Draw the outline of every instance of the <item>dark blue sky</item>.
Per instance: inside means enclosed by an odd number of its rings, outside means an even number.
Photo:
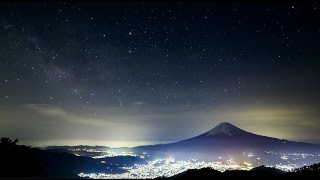
[[[319,2],[311,1],[307,3],[230,3],[133,3],[0,3],[0,136],[19,137],[21,141],[35,145],[58,144],[101,144],[113,146],[131,146],[141,144],[174,141],[193,136],[212,128],[220,122],[229,121],[242,128],[255,133],[282,138],[320,143],[319,97],[320,85],[319,57],[320,23]]]

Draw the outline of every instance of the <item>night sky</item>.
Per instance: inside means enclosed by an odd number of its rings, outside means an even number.
[[[320,4],[315,1],[306,3],[233,3],[211,2],[198,4],[184,3],[50,3],[0,3],[0,137],[20,138],[21,143],[37,146],[66,144],[71,145],[79,144],[117,146],[130,146],[178,141],[198,135],[226,121],[248,131],[268,136],[306,142],[320,143]]]

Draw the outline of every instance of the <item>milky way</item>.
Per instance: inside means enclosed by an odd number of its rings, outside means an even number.
[[[23,142],[33,145],[74,144],[99,144],[111,146],[129,146],[176,141],[203,133],[221,122],[228,121],[246,130],[256,133],[286,139],[320,143],[320,95],[320,51],[319,47],[320,35],[320,18],[319,3],[311,1],[307,3],[258,4],[250,3],[203,3],[199,4],[177,3],[154,3],[76,3],[1,3],[0,10],[0,136],[18,137]]]

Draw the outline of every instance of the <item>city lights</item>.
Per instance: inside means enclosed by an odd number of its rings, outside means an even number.
[[[230,159],[227,163],[217,162],[211,162],[199,161],[196,159],[191,159],[186,161],[182,160],[177,161],[174,157],[170,157],[163,159],[157,159],[153,161],[149,161],[148,164],[139,165],[135,165],[131,168],[127,168],[128,172],[120,174],[91,173],[89,174],[81,173],[77,175],[80,177],[96,179],[147,179],[161,177],[170,177],[183,172],[189,169],[193,169],[210,168],[223,172],[229,169],[238,169],[242,166],[236,164]]]
[[[206,161],[200,160],[196,158],[191,158],[187,160],[178,160],[174,157],[170,156],[166,158],[160,158],[153,160],[148,161],[148,159],[146,164],[135,164],[129,167],[118,167],[121,169],[126,170],[126,172],[119,174],[97,173],[88,173],[82,172],[77,175],[80,177],[98,179],[145,179],[161,177],[170,177],[191,169],[211,168],[218,171],[223,172],[227,170],[250,170],[257,166],[261,165],[261,156],[250,152],[243,152],[242,156],[246,158],[246,161],[238,160],[237,156],[229,156],[225,157],[219,156],[217,161]],[[264,154],[270,155],[275,159],[280,159],[273,162],[275,163],[265,163],[266,167],[270,167],[279,169],[283,171],[288,172],[292,171],[305,165],[305,164],[300,162],[299,160],[307,158],[313,158],[318,157],[318,154],[298,153],[279,153],[271,151],[264,151]],[[144,153],[138,157],[143,158],[149,153],[145,152],[142,152]]]

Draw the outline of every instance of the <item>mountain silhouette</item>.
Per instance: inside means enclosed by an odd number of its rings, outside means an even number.
[[[320,152],[320,145],[292,141],[259,135],[245,131],[227,122],[225,122],[218,125],[212,129],[204,133],[192,138],[172,143],[166,144],[161,144],[145,146],[139,146],[133,149],[138,152],[145,151],[159,155],[162,154],[169,154],[185,156],[189,154],[191,156],[195,154],[209,154],[218,156],[243,153],[246,152],[261,153],[265,151],[292,152],[300,151],[313,153],[316,152]]]
[[[235,170],[228,170],[224,172],[220,172],[216,170],[209,168],[195,169],[191,169],[171,177],[165,178],[157,178],[160,179],[211,179],[224,178],[228,179],[235,178],[255,178],[264,179],[277,178],[281,179],[292,178],[294,179],[299,178],[299,179],[306,178],[320,178],[320,163],[308,166],[306,166],[297,169],[291,172],[285,172],[278,169],[264,166],[260,166],[253,169],[249,171]]]
[[[66,153],[53,152],[16,144],[17,140],[12,141],[8,138],[1,138],[0,147],[0,179],[3,178],[80,178],[76,175],[81,172],[103,172],[105,173],[124,172],[115,165],[103,164],[102,165],[101,160],[95,159],[88,157],[79,157],[72,154]],[[114,170],[113,172],[110,172],[110,168]]]

